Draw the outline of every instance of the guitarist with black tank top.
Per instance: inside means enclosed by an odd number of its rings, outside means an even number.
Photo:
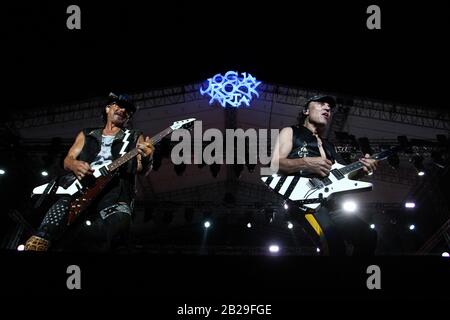
[[[280,133],[276,142],[271,163],[272,170],[278,173],[286,175],[293,174],[300,174],[301,176],[310,178],[314,177],[323,178],[329,175],[333,163],[339,158],[332,143],[323,138],[332,116],[332,111],[336,104],[335,100],[332,96],[321,95],[310,98],[303,107],[298,118],[298,124],[294,126],[283,128]],[[343,230],[335,224],[330,217],[329,212],[325,205],[321,209],[314,213],[314,217],[322,228],[326,238],[326,254],[333,255],[341,255],[345,254],[345,246]],[[368,175],[376,169],[378,163],[375,159],[370,159],[370,155],[366,154],[364,158],[360,159],[363,171]],[[356,249],[360,249],[357,246],[358,238],[353,244]],[[374,250],[374,248],[366,251],[362,248],[361,253]]]
[[[152,157],[154,147],[149,137],[144,138],[140,131],[127,129],[126,126],[136,110],[135,106],[126,95],[116,95],[111,93],[107,104],[102,113],[105,124],[103,128],[89,129],[84,129],[79,133],[64,160],[64,169],[72,172],[75,177],[80,180],[92,177],[95,168],[99,166],[105,166],[136,147],[138,153],[136,157],[121,167],[109,182],[96,200],[94,208],[98,216],[93,221],[92,230],[100,230],[104,235],[103,239],[106,243],[106,249],[114,238],[127,232],[130,225],[133,200],[135,196],[135,177],[137,173],[146,173],[151,169]],[[47,251],[52,244],[58,242],[67,231],[69,207],[72,199],[68,196],[62,196],[57,202],[52,205],[45,215],[36,233],[27,240],[24,250],[37,251]]]

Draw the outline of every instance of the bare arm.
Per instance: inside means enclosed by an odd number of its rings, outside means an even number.
[[[292,140],[293,132],[292,128],[288,127],[282,129],[276,141],[272,156],[271,165],[271,169],[275,172],[287,173],[292,173],[301,170],[304,164],[303,159],[286,159],[292,149]]]
[[[64,160],[64,169],[68,171],[72,171],[77,177],[77,178],[82,179],[86,175],[92,174],[93,170],[92,170],[87,162],[76,160],[80,153],[84,145],[85,139],[84,135],[81,131],[77,136],[74,143],[69,150]]]
[[[275,172],[286,174],[295,173],[303,170],[307,170],[320,176],[324,177],[329,174],[332,164],[330,160],[319,157],[309,157],[294,159],[289,159],[287,158],[293,147],[293,132],[292,128],[288,127],[282,129],[277,139],[272,156],[271,165],[271,169]]]

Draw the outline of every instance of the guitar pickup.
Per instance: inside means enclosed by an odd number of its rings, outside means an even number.
[[[322,179],[314,178],[313,178],[309,180],[309,184],[312,188],[319,189],[325,186],[332,184],[332,181],[327,177],[326,177]]]
[[[317,178],[313,178],[309,180],[310,183],[313,188],[315,188],[319,189],[323,187],[324,185],[320,179]]]
[[[102,166],[99,170],[101,174],[101,175],[106,176],[110,173],[109,172],[106,167],[105,165],[103,168]]]
[[[332,181],[327,177],[326,177],[322,179],[322,182],[324,185],[325,186],[332,184]]]
[[[332,170],[331,171],[331,172],[336,179],[340,180],[344,178],[344,176],[340,170],[338,169],[334,169]]]

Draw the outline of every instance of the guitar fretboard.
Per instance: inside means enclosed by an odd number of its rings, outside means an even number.
[[[339,171],[343,174],[347,174],[356,171],[360,169],[364,166],[361,162],[358,161],[339,169]],[[390,155],[396,152],[399,148],[395,147],[388,150],[383,151],[372,156],[371,158],[377,160],[383,160],[387,158]]]
[[[347,174],[360,169],[364,166],[363,165],[361,162],[355,162],[351,164],[339,169],[339,171],[343,174]]]
[[[117,159],[110,164],[108,166],[108,170],[111,172],[117,169],[124,164],[135,157],[139,154],[137,148],[134,148],[134,149],[130,151],[121,157]],[[173,128],[172,130],[171,127],[167,128],[151,138],[152,144],[155,145],[160,142],[163,138],[173,132]]]

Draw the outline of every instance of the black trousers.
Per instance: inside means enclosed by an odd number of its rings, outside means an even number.
[[[334,256],[342,256],[346,255],[359,256],[369,256],[375,254],[377,243],[377,232],[374,230],[356,214],[348,214],[340,212],[330,212],[328,208],[324,206],[314,213],[314,217],[320,225],[323,231],[326,250],[326,254]]]
[[[74,224],[67,226],[67,218],[70,201],[70,197],[60,197],[50,208],[45,215],[43,220],[37,231],[36,235],[50,241],[52,245],[52,250],[63,251],[108,251],[118,244],[126,240],[131,222],[131,214],[130,210],[120,210],[122,206],[118,206],[118,209],[112,208],[111,213],[103,217],[97,212],[91,212],[86,214],[82,219],[78,219]]]

